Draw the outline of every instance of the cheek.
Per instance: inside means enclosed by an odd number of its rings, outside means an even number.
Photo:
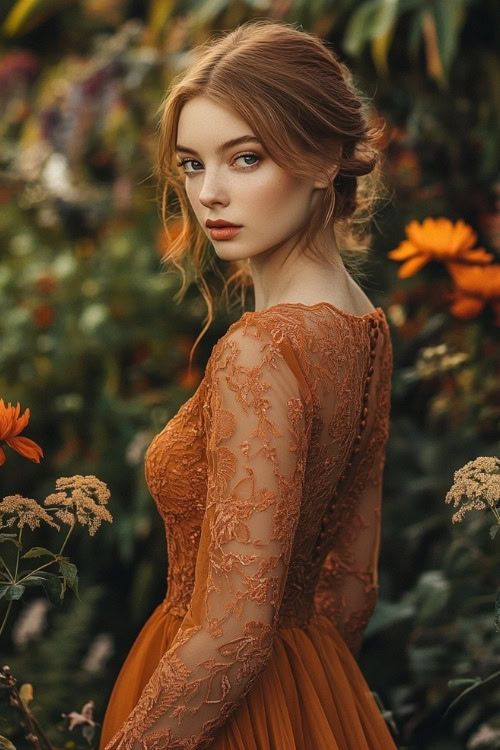
[[[197,197],[200,189],[196,189],[193,185],[193,180],[187,177],[185,179],[184,188],[188,199],[195,210],[198,203]]]
[[[197,180],[186,178],[185,187],[185,192],[189,203],[194,214],[201,223],[202,216],[204,216],[207,209],[200,203],[199,198],[200,188],[193,184],[198,181]]]
[[[259,180],[252,185],[251,190],[245,190],[245,201],[248,207],[252,206],[261,214],[271,214],[275,219],[279,217],[292,222],[302,216],[309,206],[309,188],[299,179],[280,171],[279,173],[259,176]]]

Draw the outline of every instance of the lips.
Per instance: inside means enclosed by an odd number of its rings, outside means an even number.
[[[230,226],[224,225],[226,226],[221,226],[211,227],[209,231],[211,238],[215,240],[229,240],[233,238],[237,234],[238,234],[242,227],[234,226],[235,225]]]
[[[219,227],[227,227],[238,228],[242,225],[236,225],[229,222],[221,219],[215,220],[211,220],[207,219],[205,223],[208,228]]]

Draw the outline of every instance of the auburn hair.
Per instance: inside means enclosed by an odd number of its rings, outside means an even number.
[[[340,253],[351,271],[360,276],[372,237],[367,228],[374,214],[373,207],[383,191],[381,176],[382,158],[381,142],[385,124],[372,110],[368,99],[355,87],[350,69],[339,58],[329,43],[284,21],[254,18],[229,31],[217,32],[192,50],[193,58],[185,70],[173,78],[157,111],[160,118],[157,156],[154,173],[158,179],[162,222],[165,234],[165,251],[160,262],[175,266],[182,273],[182,287],[173,298],[181,302],[187,287],[187,276],[182,261],[191,261],[192,272],[207,305],[206,324],[191,349],[189,365],[195,348],[213,320],[213,297],[203,273],[207,265],[222,277],[224,297],[229,305],[228,288],[231,283],[244,306],[245,291],[252,281],[246,260],[230,263],[230,274],[225,278],[214,265],[213,248],[191,209],[184,187],[184,178],[177,167],[175,149],[179,116],[185,102],[201,95],[239,115],[251,128],[275,163],[295,176],[310,179],[326,178],[328,185],[322,198],[299,233],[308,254],[326,259],[315,243],[315,236],[330,223]],[[171,204],[177,204],[181,212],[173,210]]]

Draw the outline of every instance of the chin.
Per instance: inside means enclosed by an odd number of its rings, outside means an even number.
[[[242,251],[238,251],[233,248],[229,247],[230,241],[220,241],[220,243],[216,244],[212,241],[212,245],[216,253],[221,259],[230,260],[243,260],[249,256]]]

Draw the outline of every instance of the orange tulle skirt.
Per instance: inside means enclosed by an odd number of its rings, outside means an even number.
[[[275,635],[273,655],[265,670],[225,725],[221,727],[213,745],[214,750],[395,750],[396,745],[356,661],[333,624],[325,616],[319,616],[305,628],[294,627],[278,629]],[[178,631],[182,618],[167,612],[161,603],[153,612],[139,633],[120,671],[110,696],[102,726],[99,749],[102,750],[123,723],[136,704],[145,685]]]

